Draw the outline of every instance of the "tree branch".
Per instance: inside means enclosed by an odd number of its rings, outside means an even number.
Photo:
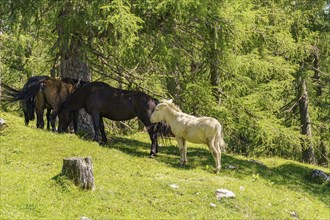
[[[163,96],[152,91],[140,85],[133,80],[139,79],[137,80],[143,80],[143,78],[136,76],[133,75],[133,73],[137,68],[139,64],[137,64],[135,68],[134,68],[130,71],[126,70],[125,68],[118,64],[115,64],[121,69],[119,70],[109,63],[104,55],[100,52],[92,48],[91,47],[91,52],[95,55],[96,55],[103,65],[107,66],[111,71],[120,77],[125,79],[126,80],[130,83],[133,84],[142,91],[144,91],[149,94],[151,94],[154,96],[163,98]],[[115,79],[113,77],[109,77],[109,75],[104,73],[102,74],[110,78]],[[116,79],[114,80],[118,81],[118,79]]]

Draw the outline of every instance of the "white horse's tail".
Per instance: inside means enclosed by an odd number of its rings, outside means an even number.
[[[216,142],[216,146],[218,146],[221,150],[223,152],[227,151],[226,150],[226,145],[227,145],[224,140],[223,138],[222,127],[220,123],[219,122],[219,126],[217,126],[216,139],[215,137]]]

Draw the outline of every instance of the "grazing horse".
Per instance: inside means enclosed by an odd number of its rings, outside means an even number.
[[[34,96],[30,96],[25,99],[21,100],[21,105],[23,110],[25,121],[25,125],[28,125],[30,120],[33,121],[35,117],[35,98]],[[42,81],[48,79],[50,79],[50,77],[46,76],[34,76],[30,78],[29,78],[27,82],[23,87],[21,91],[22,92],[27,91],[34,87],[35,84],[39,84]],[[50,110],[47,110],[47,119],[49,125]]]
[[[54,132],[56,129],[55,124],[55,120],[57,116],[61,103],[64,102],[68,95],[72,93],[78,86],[71,84],[74,82],[66,83],[61,80],[51,78],[41,82],[39,86],[39,91],[35,94],[35,98],[37,119],[37,128],[44,128],[43,121],[43,116],[45,107],[52,110],[50,118],[52,129]],[[50,128],[47,126],[48,130]]]
[[[215,161],[216,174],[220,172],[221,166],[221,147],[225,147],[225,143],[222,137],[222,127],[220,123],[215,119],[210,117],[196,117],[183,113],[177,106],[172,103],[172,99],[168,101],[164,101],[157,105],[156,109],[155,109],[150,118],[151,122],[156,123],[156,122],[165,121],[170,127],[177,141],[179,146],[180,156],[180,160],[181,164],[187,163],[187,153],[186,140],[193,143],[202,143],[208,145],[210,151],[211,151]]]
[[[137,117],[141,120],[146,127],[152,143],[150,155],[152,157],[157,154],[158,150],[157,134],[164,131],[163,123],[152,124],[150,121],[150,116],[159,102],[157,100],[142,92],[134,91],[129,91],[115,88],[103,82],[92,82],[84,85],[68,97],[61,107],[59,114],[59,124],[58,128],[59,132],[63,132],[67,130],[68,125],[71,120],[71,113],[72,113],[82,108],[92,116],[94,130],[95,134],[93,139],[98,142],[99,136],[99,129],[102,137],[101,145],[107,143],[107,138],[105,134],[104,127],[103,117],[116,121],[122,121],[131,119]]]
[[[60,105],[66,98],[72,92],[80,85],[80,81],[67,78],[60,80],[51,78],[47,76],[37,76],[35,77],[31,77],[21,90],[16,90],[6,85],[2,84],[5,89],[6,89],[7,101],[13,102],[16,101],[21,100],[23,110],[25,119],[26,126],[29,122],[29,121],[34,119],[34,113],[36,110],[37,118],[37,128],[44,128],[44,123],[43,116],[45,107],[47,110],[47,129],[50,129],[49,122],[51,121],[53,131],[56,131],[55,124],[55,119],[57,115]]]
[[[18,91],[18,90],[12,88],[4,84],[2,84],[3,88],[5,89],[4,94],[6,95],[5,100],[10,102],[14,102],[20,100],[21,100],[21,104],[24,115],[25,123],[25,125],[28,125],[30,121],[34,120],[35,116],[35,97],[33,94],[37,92],[38,88],[35,86],[40,84],[40,82],[45,80],[46,79],[50,79],[50,77],[46,76],[34,76],[30,78],[29,78],[27,82],[24,85],[22,89]],[[49,119],[50,111],[47,114],[47,119]]]

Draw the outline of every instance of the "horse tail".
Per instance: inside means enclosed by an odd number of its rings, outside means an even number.
[[[223,136],[222,127],[220,123],[219,123],[217,127],[216,128],[215,146],[219,147],[223,153],[224,151],[225,153],[226,144],[223,138]]]
[[[2,82],[1,86],[3,89],[2,94],[3,92],[3,95],[2,100],[8,103],[14,102],[22,99],[23,93],[22,95],[21,91],[15,89],[3,83]]]
[[[154,130],[157,135],[159,135],[164,141],[164,138],[174,137],[174,136],[169,125],[164,122],[157,122],[155,125]]]
[[[22,99],[33,98],[34,101],[35,94],[44,86],[43,82],[46,80],[50,79],[50,77],[46,76],[37,76],[29,78],[27,82],[22,89],[21,92],[25,98]]]
[[[21,100],[26,100],[30,98],[34,98],[35,95],[40,88],[40,84],[46,79],[50,77],[47,76],[40,76],[36,77],[33,77],[28,80],[28,81],[21,90],[17,90],[5,84],[1,84],[1,85],[4,89],[3,93],[4,95],[4,101],[11,103],[11,102],[15,102]]]

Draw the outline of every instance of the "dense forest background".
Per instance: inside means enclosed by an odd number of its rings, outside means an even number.
[[[70,77],[78,79],[106,82],[114,86],[131,90],[141,90],[158,99],[171,98],[187,113],[199,116],[211,116],[217,118],[224,127],[225,139],[228,145],[228,151],[251,156],[279,156],[311,163],[328,165],[330,136],[329,126],[330,114],[330,2],[321,0],[240,0],[236,1],[222,0],[92,0],[2,0],[0,4],[0,81],[20,89],[29,77],[37,75],[50,75],[54,77]],[[3,105],[2,110],[12,110]]]

